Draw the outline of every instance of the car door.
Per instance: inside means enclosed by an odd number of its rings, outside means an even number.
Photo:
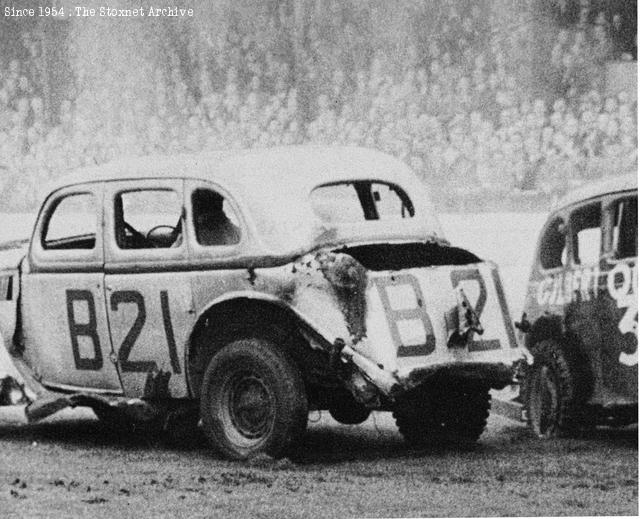
[[[602,393],[601,383],[603,366],[601,353],[604,341],[599,321],[602,301],[599,286],[601,275],[600,269],[603,249],[602,202],[599,198],[571,207],[569,218],[569,230],[570,270],[565,277],[564,289],[565,309],[565,323],[567,330],[567,335],[576,337],[584,355],[589,360],[594,378],[594,396]]]
[[[605,205],[604,248],[604,255],[601,267],[605,274],[602,279],[600,292],[601,308],[599,319],[603,337],[606,337],[601,355],[603,384],[609,394],[635,401],[638,390],[638,347],[637,332],[638,304],[637,293],[637,194],[623,193],[609,197]]]
[[[144,179],[106,183],[105,191],[105,293],[110,333],[125,394],[132,397],[161,398],[180,398],[188,395],[184,374],[184,348],[195,320],[191,295],[187,246],[185,237],[183,181],[179,179]]]
[[[102,229],[102,185],[96,182],[71,187],[57,191],[46,201],[37,221],[29,253],[29,259],[22,277],[21,309],[25,359],[45,386],[59,389],[78,390],[87,389],[121,394],[121,385],[113,359],[105,305],[104,288]]]
[[[545,225],[540,237],[528,287],[527,302],[525,311],[533,323],[544,315],[564,316],[564,302],[563,291],[564,279],[569,271],[569,260],[567,228],[567,215],[563,212],[557,212],[551,216]]]

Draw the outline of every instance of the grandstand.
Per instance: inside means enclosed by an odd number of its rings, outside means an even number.
[[[189,19],[22,19],[0,18],[0,199],[5,210],[33,209],[40,185],[76,166],[106,162],[115,156],[267,146],[308,142],[362,145],[384,150],[406,161],[437,193],[444,209],[545,209],[554,198],[583,182],[637,168],[636,3],[621,0],[427,1],[400,0],[393,9],[383,0],[208,1],[190,1],[196,15]],[[71,8],[64,0],[55,5]]]

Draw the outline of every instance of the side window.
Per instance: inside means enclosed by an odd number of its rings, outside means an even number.
[[[637,197],[622,199],[616,203],[614,224],[613,231],[613,249],[616,258],[620,259],[625,258],[637,257],[637,236],[638,232],[637,211]]]
[[[179,195],[174,191],[166,189],[150,189],[146,190],[127,191],[117,194],[115,200],[115,220],[116,241],[119,248],[124,249],[139,249],[179,247],[182,242],[182,206]]]
[[[579,208],[572,212],[570,219],[574,263],[582,265],[595,265],[599,263],[602,248],[601,245],[602,234],[601,229],[601,203],[595,203]]]
[[[409,197],[399,186],[380,182],[362,181],[353,181],[319,186],[313,189],[310,195],[310,199],[313,210],[322,221],[332,223],[356,223],[371,220],[384,220],[408,218],[413,217],[415,212],[413,204]]]
[[[544,269],[551,269],[561,267],[567,265],[566,225],[562,217],[557,217],[549,223],[543,235],[540,246],[540,260],[541,264]]]
[[[77,249],[90,250],[95,248],[97,221],[97,215],[96,211],[99,206],[93,194],[89,193],[79,193],[66,196],[58,201],[51,213],[43,229],[42,240],[42,247],[46,250],[70,250]]]
[[[216,246],[233,245],[239,243],[241,235],[238,219],[228,202],[223,196],[210,189],[195,189],[191,198],[193,213],[193,220],[197,243],[204,246]]]

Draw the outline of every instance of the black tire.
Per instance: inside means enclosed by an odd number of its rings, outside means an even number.
[[[408,443],[419,446],[443,446],[468,449],[474,446],[484,430],[489,415],[491,396],[487,388],[461,384],[456,386],[450,385],[440,385],[436,388],[426,388],[415,391],[408,397],[400,401],[393,414],[400,432]]]
[[[540,341],[533,349],[534,363],[527,371],[526,383],[526,398],[525,402],[528,424],[530,428],[537,437],[545,439],[572,436],[589,425],[584,415],[585,411],[584,403],[586,391],[581,382],[582,378],[576,366],[571,363],[560,344],[553,340]]]
[[[353,425],[360,424],[367,420],[370,415],[371,411],[348,396],[338,403],[329,408],[329,412],[333,419],[340,423],[348,425]]]
[[[259,453],[264,453],[276,457],[282,456],[302,435],[306,427],[308,415],[308,404],[304,385],[300,372],[288,355],[274,344],[264,339],[249,338],[233,341],[220,350],[211,360],[205,372],[201,392],[200,413],[204,433],[213,447],[229,459],[247,459]]]

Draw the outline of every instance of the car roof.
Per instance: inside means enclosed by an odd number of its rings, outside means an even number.
[[[633,190],[637,191],[638,185],[637,172],[612,176],[601,180],[589,183],[574,190],[568,193],[557,202],[554,209],[559,209],[593,198],[608,194]]]
[[[103,165],[81,168],[61,178],[52,185],[48,192],[63,187],[90,182],[103,182],[132,179],[173,177],[197,179],[235,185],[254,184],[259,179],[261,185],[276,189],[282,185],[302,187],[349,180],[367,180],[408,181],[408,176],[398,169],[397,161],[384,153],[360,147],[301,145],[243,150],[230,150],[187,154],[138,156],[118,159]]]
[[[234,150],[191,154],[146,156],[121,159],[104,165],[84,168],[59,180],[49,193],[57,189],[94,182],[106,182],[126,180],[181,178],[212,182],[227,192],[250,219],[257,245],[265,254],[285,254],[292,251],[330,244],[369,243],[381,240],[427,240],[444,238],[443,234],[426,186],[402,161],[382,152],[358,147],[302,145],[246,150]],[[310,194],[316,186],[360,180],[396,184],[407,193],[416,210],[415,217],[403,221],[401,226],[394,220],[373,220],[350,226],[335,222],[323,222],[311,207]],[[337,200],[339,212],[341,200]]]

